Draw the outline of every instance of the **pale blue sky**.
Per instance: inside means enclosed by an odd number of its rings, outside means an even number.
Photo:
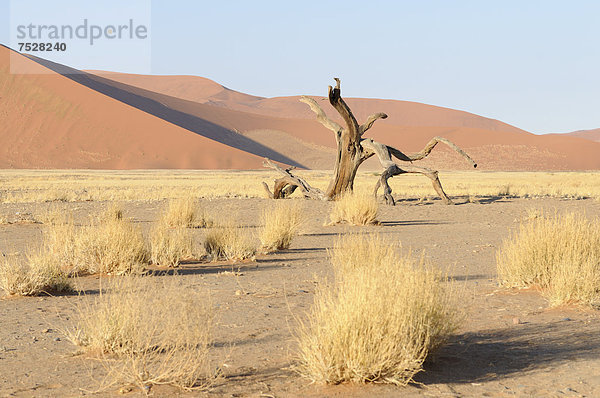
[[[233,89],[261,96],[308,94],[324,95],[334,76],[342,78],[344,96],[388,98],[421,102],[463,110],[498,119],[535,133],[560,132],[600,127],[600,1],[505,0],[443,1],[424,0],[404,1],[217,1],[153,0],[152,7],[150,72],[154,74],[189,74],[207,77]],[[107,68],[106,61],[89,49],[90,54],[80,53],[71,66],[83,69]],[[8,0],[0,0],[1,23],[0,42],[9,44]],[[116,70],[146,73],[146,64],[123,64],[112,60]],[[112,56],[125,58],[126,54],[116,51]],[[115,16],[125,15],[122,11],[115,9]],[[107,2],[85,2],[91,4],[102,4]]]

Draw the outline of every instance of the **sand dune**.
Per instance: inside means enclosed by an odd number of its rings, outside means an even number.
[[[9,49],[0,46],[0,95],[2,99],[2,122],[0,126],[0,167],[11,168],[97,168],[120,169],[143,168],[259,168],[262,162],[260,157],[207,138],[102,94],[57,73],[49,73],[46,68],[27,58],[13,53],[12,62],[21,62],[21,67],[41,74],[13,75],[9,73]]]
[[[596,129],[584,130],[580,130],[565,134],[567,135],[581,138],[597,142],[600,142],[600,128]]]
[[[373,138],[397,147],[408,152],[420,150],[435,135],[444,136],[469,149],[484,170],[571,170],[596,169],[600,167],[600,145],[590,145],[566,136],[537,136],[505,123],[465,112],[406,101],[348,98],[347,101],[359,119],[364,119],[371,113],[382,111],[388,113],[389,119],[380,122],[368,133]],[[305,147],[298,145],[298,141],[311,143],[318,148],[332,148],[336,145],[331,133],[314,121],[314,116],[305,104],[298,102],[299,97],[266,98],[247,96],[201,78],[169,76],[147,76],[94,72],[116,81],[134,85],[172,96],[189,99],[193,98],[185,92],[179,93],[176,88],[183,81],[200,85],[211,86],[203,94],[197,93],[194,98],[201,105],[214,105],[209,109],[187,103],[185,110],[244,133],[251,131],[263,131],[252,136],[254,140],[269,146],[275,141],[281,150],[288,148],[288,155],[312,168],[318,168],[324,164],[331,164],[331,160],[319,156],[330,156],[328,151],[314,151],[307,156]],[[469,167],[459,157],[444,148],[440,148],[423,164],[444,169],[460,169]],[[324,97],[314,97],[329,115],[336,116],[335,112]],[[173,85],[165,89],[164,82],[169,78]],[[264,131],[278,131],[277,137],[271,136]],[[377,168],[376,162],[370,162],[366,167]],[[214,109],[217,103],[223,109]],[[288,138],[282,131],[292,136]]]
[[[262,100],[262,97],[257,97],[241,93],[227,88],[209,79],[196,76],[152,76],[132,74],[127,74],[105,71],[88,70],[89,73],[108,78],[115,81],[158,93],[196,102],[216,105],[221,102],[226,103],[234,103],[238,104],[251,103]]]
[[[15,55],[23,67],[51,73],[43,75],[9,75],[8,70],[8,49],[0,46],[0,91],[4,108],[1,134],[0,167],[31,168],[260,168],[264,156],[295,166],[319,169],[332,167],[335,143],[333,135],[314,120],[312,112],[295,97],[261,98],[233,91],[207,79],[190,76],[149,76],[102,72],[85,73],[41,59]],[[600,144],[565,135],[536,136],[502,122],[460,111],[404,101],[348,98],[348,102],[360,120],[372,112],[385,111],[390,118],[378,122],[369,132],[369,136],[408,152],[418,151],[436,134],[449,138],[468,151],[484,170],[576,170],[600,168]],[[423,164],[442,169],[466,169],[469,165],[447,148],[438,148]],[[336,113],[323,97],[314,97],[332,117]],[[370,160],[365,167],[375,169],[379,167],[376,160]]]
[[[159,93],[201,103],[220,106],[235,110],[268,116],[296,119],[313,119],[314,115],[305,104],[299,102],[299,96],[266,98],[247,95],[227,88],[215,82],[205,78],[190,76],[155,76],[128,74],[99,71],[90,72],[116,81]],[[392,124],[400,126],[436,126],[482,128],[494,131],[524,131],[499,121],[457,110],[407,101],[357,98],[346,98],[347,103],[351,106],[357,118],[366,118],[369,114],[377,112],[385,112],[393,116]],[[324,97],[313,96],[329,114],[336,114]]]

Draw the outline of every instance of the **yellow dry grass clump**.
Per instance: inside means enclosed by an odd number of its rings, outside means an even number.
[[[54,231],[53,242],[69,237],[69,242],[72,246],[66,246],[61,249],[57,245],[51,246],[53,250],[61,252],[73,271],[93,274],[98,273],[119,275],[133,273],[142,271],[149,258],[147,245],[140,229],[127,220],[115,218],[107,218],[102,221],[94,222],[91,225],[72,230],[72,235],[61,238],[56,235],[57,230]]]
[[[253,258],[256,253],[256,246],[248,229],[237,225],[231,221],[221,226],[213,228],[208,232],[205,238],[204,247],[207,253],[210,257],[212,261],[225,260],[239,261]]]
[[[135,227],[130,221],[123,219],[122,212],[111,208],[108,212],[104,213],[92,220],[90,225],[76,227],[71,218],[53,218],[45,232],[42,247],[28,255],[26,261],[5,257],[1,260],[0,271],[0,284],[9,294],[30,295],[65,291],[71,289],[71,284],[67,277],[79,274],[125,274],[141,272],[149,259],[149,253],[146,242],[139,228]]]
[[[0,286],[7,294],[12,295],[31,296],[43,294],[51,294],[72,291],[73,287],[67,273],[55,262],[42,251],[36,251],[28,256],[27,261],[11,256],[0,258]]]
[[[349,192],[344,195],[334,203],[330,217],[332,223],[348,223],[354,225],[364,225],[377,224],[378,206],[377,198],[373,195],[363,194]]]
[[[184,198],[170,200],[167,208],[162,217],[161,221],[172,227],[200,228],[210,226],[211,223],[208,221],[203,208],[201,207],[196,199],[189,197]]]
[[[176,227],[170,227],[165,221],[160,221],[151,231],[149,239],[150,241],[150,260],[153,264],[172,267],[177,267],[181,260],[197,258],[197,250],[195,250],[194,239],[191,230],[185,227],[180,226]]]
[[[210,301],[206,295],[194,289],[183,288],[179,276],[170,276],[158,279],[151,277],[127,276],[114,281],[108,290],[92,302],[83,301],[78,305],[79,318],[75,326],[66,333],[72,342],[82,347],[91,354],[99,356],[108,373],[104,388],[118,383],[133,384],[146,392],[155,384],[169,384],[185,389],[202,389],[214,382],[216,374],[210,363],[209,354],[215,317]]]
[[[51,225],[46,232],[44,238],[43,252],[48,260],[60,265],[69,274],[101,273],[112,274],[125,274],[142,271],[149,258],[149,254],[146,242],[140,229],[125,219],[116,217],[112,211],[109,216],[105,214],[92,221],[90,225],[78,227],[71,222],[64,224]]]
[[[298,230],[302,223],[302,218],[301,209],[298,203],[293,201],[278,201],[273,208],[265,209],[262,214],[262,222],[264,225],[260,232],[259,238],[262,245],[262,249],[266,252],[270,252],[289,248],[293,238],[297,235]]]
[[[316,293],[315,302],[308,316],[308,322],[301,324],[298,336],[299,352],[298,373],[316,382],[326,383],[357,382],[382,382],[405,385],[422,369],[422,365],[430,352],[440,346],[457,327],[459,318],[453,302],[454,295],[447,281],[441,273],[425,266],[422,259],[417,261],[408,256],[399,256],[391,245],[377,236],[363,237],[356,234],[339,238],[330,254],[335,276],[334,284],[320,286]]]
[[[509,287],[540,287],[553,306],[568,303],[579,303],[596,306],[600,305],[600,222],[590,221],[580,214],[571,213],[566,215],[541,216],[531,219],[529,223],[521,224],[519,230],[505,240],[497,254],[497,267],[500,284]]]

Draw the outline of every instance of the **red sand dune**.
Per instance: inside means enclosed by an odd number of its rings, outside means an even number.
[[[13,75],[9,73],[9,49],[0,46],[0,96],[2,100],[2,122],[0,126],[0,167],[9,168],[86,168],[109,169],[153,168],[259,168],[262,162],[259,157],[206,138],[122,103],[79,84],[56,73],[49,73],[47,69],[27,58],[13,53],[12,61],[21,63],[20,67],[39,74]]]
[[[319,169],[332,167],[335,141],[331,133],[319,125],[306,105],[299,102],[297,97],[260,98],[233,91],[207,79],[190,76],[149,76],[102,72],[73,74],[76,70],[39,59],[35,61],[17,54],[19,61],[31,68],[48,68],[55,72],[44,75],[9,75],[8,70],[8,49],[0,47],[0,94],[3,100],[0,167],[91,168],[260,168],[262,155],[290,164]],[[537,136],[501,122],[461,111],[404,101],[348,98],[348,102],[360,120],[372,112],[385,111],[389,119],[377,122],[367,135],[408,152],[420,150],[431,137],[439,135],[449,138],[468,151],[484,170],[576,170],[600,168],[600,143],[562,135]],[[465,169],[469,166],[457,155],[444,148],[436,149],[425,164],[444,169]],[[335,112],[323,97],[315,97],[328,114],[334,116]],[[377,161],[370,161],[367,167],[378,168]]]
[[[406,151],[418,151],[434,136],[439,135],[449,138],[469,151],[484,170],[576,170],[600,168],[600,146],[563,136],[537,136],[499,121],[460,111],[406,101],[348,98],[347,101],[359,119],[363,119],[369,114],[380,111],[388,112],[389,118],[378,122],[368,134],[372,137]],[[201,110],[199,105],[187,104],[186,112],[195,113],[250,136],[255,140],[281,151],[287,150],[287,155],[312,168],[319,168],[333,163],[330,150],[335,144],[332,134],[314,121],[314,114],[296,97],[265,98],[248,96],[226,88],[206,79],[187,76],[149,76],[94,72],[116,81],[181,98],[193,99],[186,91],[180,94],[173,87],[197,85],[198,89],[194,99],[202,104],[219,105],[219,109]],[[469,167],[463,160],[444,147],[435,150],[426,164],[445,169],[463,169]],[[329,115],[336,116],[335,112],[323,97],[315,97]],[[167,79],[174,83],[167,90],[164,83]],[[314,146],[306,148],[298,142],[310,143]],[[203,85],[212,88],[200,94]],[[282,131],[294,137],[288,140]],[[370,167],[377,167],[376,162],[371,162]]]
[[[565,135],[582,138],[597,142],[600,142],[600,128],[597,129],[584,130],[580,130],[569,133]]]
[[[299,96],[267,98],[252,96],[234,91],[206,78],[191,76],[153,76],[97,71],[88,71],[112,80],[159,93],[201,103],[220,106],[230,109],[251,113],[282,118],[301,119],[314,119],[314,115],[305,104],[299,102]],[[365,118],[369,115],[376,112],[384,112],[394,116],[394,125],[407,126],[428,126],[461,127],[482,128],[494,131],[524,131],[505,123],[466,112],[413,102],[405,101],[376,99],[346,98],[347,102],[351,107],[357,118]],[[329,114],[334,115],[335,111],[329,105],[325,97],[314,97]]]

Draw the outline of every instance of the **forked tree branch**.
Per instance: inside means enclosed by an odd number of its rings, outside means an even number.
[[[437,171],[422,167],[406,165],[399,166],[391,160],[391,153],[394,148],[388,146],[375,141],[371,139],[364,139],[361,143],[362,146],[375,154],[378,158],[384,170],[376,184],[374,194],[376,195],[382,185],[384,189],[384,198],[387,204],[394,205],[395,202],[391,194],[392,190],[388,181],[393,176],[406,173],[417,173],[427,176],[432,182],[434,188],[445,204],[454,204],[444,191],[439,180]]]
[[[341,132],[344,129],[337,123],[328,118],[325,113],[315,100],[309,97],[305,96],[301,96],[300,101],[309,105],[310,109],[316,114],[317,120],[319,122],[325,127],[337,134]]]
[[[438,143],[443,143],[447,145],[452,149],[462,156],[475,168],[477,167],[477,164],[473,161],[471,157],[455,144],[447,139],[442,137],[433,137],[427,144],[420,152],[414,154],[408,155],[403,153],[397,149],[390,146],[389,148],[392,155],[398,159],[404,161],[414,161],[421,160],[428,156]]]
[[[338,78],[334,78],[336,82],[336,87],[329,86],[329,99],[330,103],[342,117],[347,126],[349,137],[351,143],[357,143],[360,139],[360,128],[356,119],[348,106],[341,96],[340,79]]]
[[[363,134],[373,126],[374,122],[381,118],[381,119],[385,119],[388,117],[387,114],[383,113],[377,113],[370,115],[367,119],[367,121],[360,126],[359,129],[360,136],[362,137]]]

